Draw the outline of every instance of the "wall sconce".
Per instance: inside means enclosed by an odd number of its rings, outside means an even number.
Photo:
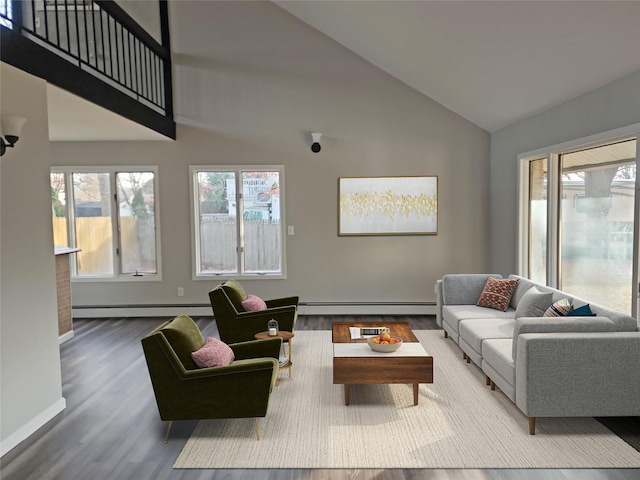
[[[19,139],[23,126],[26,121],[24,117],[10,116],[9,115],[1,119],[0,130],[0,156],[4,155],[7,148],[13,148]]]
[[[322,133],[311,133],[312,140],[311,151],[315,153],[316,153],[320,152],[321,148],[320,143],[320,139],[322,135]]]

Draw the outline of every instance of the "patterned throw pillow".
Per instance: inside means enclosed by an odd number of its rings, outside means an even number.
[[[268,308],[264,300],[259,297],[254,295],[248,294],[247,299],[241,302],[242,308],[246,311],[251,311],[264,310]]]
[[[501,311],[506,312],[508,308],[510,300],[518,283],[518,279],[496,279],[492,277],[489,277],[481,294],[476,305],[484,307],[493,308]]]
[[[207,337],[205,345],[198,350],[190,354],[198,367],[203,368],[219,366],[227,366],[234,360],[235,356],[233,350],[226,344],[220,340],[212,337]]]
[[[566,316],[573,310],[573,306],[571,302],[568,298],[563,298],[550,306],[543,315],[543,317],[559,317]]]

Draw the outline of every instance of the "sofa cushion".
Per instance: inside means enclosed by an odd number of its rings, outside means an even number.
[[[197,367],[192,358],[190,353],[204,346],[205,342],[199,329],[193,320],[188,316],[182,315],[173,319],[172,321],[162,328],[162,332],[168,342],[183,365],[185,369],[190,370]]]
[[[443,276],[442,280],[443,298],[445,305],[456,305],[475,304],[477,301],[486,283],[487,278],[491,277],[500,279],[503,277],[498,274],[450,274]]]
[[[493,319],[484,319],[480,321],[476,320],[463,320],[459,322],[459,331],[460,337],[464,339],[468,345],[472,348],[479,354],[484,356],[482,345],[483,341],[487,339],[498,338],[506,338],[511,339],[513,336],[514,322],[508,319],[491,318]]]
[[[229,365],[235,358],[233,350],[225,343],[218,339],[211,337],[207,337],[205,345],[199,349],[191,353],[192,358],[198,367],[204,368]]]
[[[492,277],[489,277],[486,282],[485,286],[476,304],[478,306],[492,308],[505,312],[509,307],[510,301],[518,282],[518,279],[496,279]]]
[[[496,318],[513,320],[515,311],[511,309],[505,312],[500,311],[483,307],[479,307],[475,305],[443,305],[443,321],[450,325],[456,333],[459,331],[458,325],[461,320],[469,320],[492,319]]]
[[[508,279],[514,280],[518,280],[518,283],[511,298],[510,303],[510,308],[516,309],[519,302],[526,292],[531,288],[535,286],[540,287],[531,280],[527,278],[518,276],[513,274],[509,275]],[[545,291],[543,288],[537,288],[541,291]]]
[[[234,280],[228,280],[221,286],[238,312],[243,312],[242,301],[247,300],[247,295],[240,283]]]
[[[515,314],[515,318],[526,317],[540,317],[546,312],[552,300],[552,292],[541,292],[536,287],[532,287],[524,294],[518,303]]]
[[[567,316],[573,309],[573,305],[570,299],[566,298],[562,298],[551,305],[544,313],[543,317],[558,317]]]
[[[512,339],[488,339],[483,342],[483,365],[486,362],[515,388],[516,381],[515,368],[515,363],[512,358]]]

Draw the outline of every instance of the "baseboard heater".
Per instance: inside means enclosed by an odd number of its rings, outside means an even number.
[[[308,302],[300,301],[299,306],[299,313],[303,315],[357,314],[400,315],[435,315],[435,302],[384,302],[348,301],[328,301]],[[183,314],[195,316],[213,316],[210,303],[193,303],[191,304],[131,304],[109,305],[77,305],[72,307],[73,318],[123,317],[172,316]]]

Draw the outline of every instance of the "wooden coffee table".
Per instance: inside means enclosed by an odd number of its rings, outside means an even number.
[[[334,345],[333,370],[333,384],[344,384],[345,406],[350,404],[350,384],[413,384],[414,405],[418,405],[418,388],[420,383],[433,383],[433,357],[428,354],[420,343],[409,326],[408,322],[355,322],[335,322],[332,327],[332,341]],[[349,327],[372,327],[383,326],[390,328],[390,335],[402,338],[403,344],[396,352],[388,353],[375,352],[366,343],[366,339],[351,340]]]

